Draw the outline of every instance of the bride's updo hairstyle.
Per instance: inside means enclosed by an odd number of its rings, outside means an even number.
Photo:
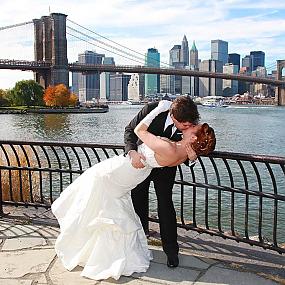
[[[215,133],[213,129],[207,123],[203,123],[201,127],[197,132],[196,134],[197,138],[191,145],[194,151],[196,152],[197,156],[202,155],[206,155],[213,151],[215,148],[216,142]]]

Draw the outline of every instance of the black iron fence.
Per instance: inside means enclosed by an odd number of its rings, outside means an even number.
[[[211,155],[200,157],[195,166],[191,168],[184,165],[179,165],[173,192],[173,198],[177,214],[178,221],[177,226],[186,229],[230,239],[274,250],[280,253],[285,253],[285,157],[278,157],[221,152],[215,152]],[[123,153],[123,145],[116,145],[81,143],[44,142],[0,141],[0,214],[3,214],[3,205],[42,207],[49,208],[51,204],[69,184],[87,168],[107,158]],[[156,201],[153,190],[150,194],[150,220],[158,222],[156,214]]]

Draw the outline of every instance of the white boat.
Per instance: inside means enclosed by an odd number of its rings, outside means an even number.
[[[228,106],[224,101],[224,97],[220,96],[205,96],[207,97],[203,97],[202,104],[203,106],[210,107],[228,107]]]

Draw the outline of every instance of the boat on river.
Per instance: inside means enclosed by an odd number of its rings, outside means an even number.
[[[202,104],[202,106],[211,107],[211,108],[220,107],[227,107],[230,105],[225,104],[224,97],[220,96],[205,96],[207,97],[203,97]]]

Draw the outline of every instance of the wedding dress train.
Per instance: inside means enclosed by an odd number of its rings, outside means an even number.
[[[78,265],[84,267],[81,275],[92,279],[99,280],[111,277],[117,279],[122,275],[128,276],[135,272],[145,272],[148,268],[152,258],[142,226],[138,217],[134,210],[131,198],[130,190],[147,178],[153,167],[161,167],[156,161],[152,150],[142,143],[137,150],[146,157],[145,167],[141,169],[135,169],[131,164],[129,156],[118,155],[101,162],[88,169],[63,191],[60,196],[52,205],[52,212],[58,220],[60,227],[60,233],[55,244],[55,251],[66,269],[71,270]]]

